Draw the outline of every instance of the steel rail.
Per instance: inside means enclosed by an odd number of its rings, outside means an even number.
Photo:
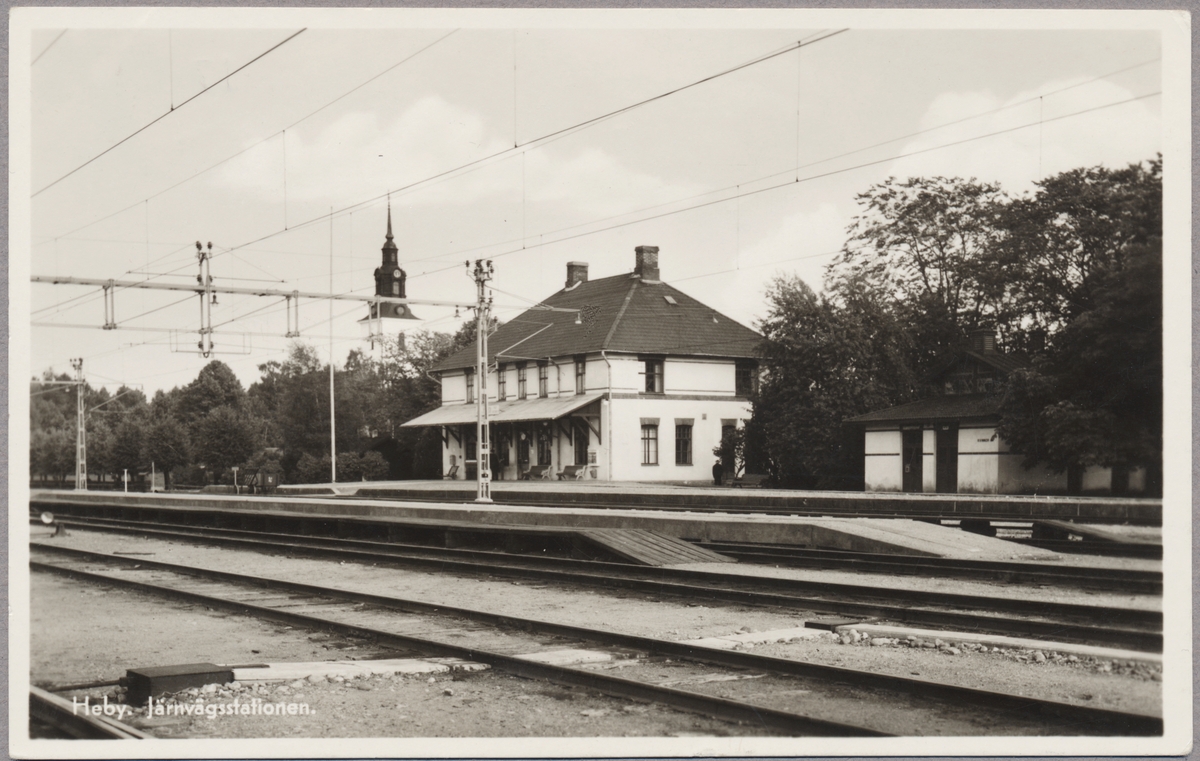
[[[1161,594],[1162,571],[1067,566],[1030,562],[993,561],[819,549],[804,546],[718,541],[702,541],[697,544],[720,553],[773,563],[787,562],[798,567],[829,567],[823,564],[804,562],[808,559],[889,573],[910,573],[973,579],[995,579],[1008,582],[1061,583],[1139,593]],[[148,506],[134,506],[108,502],[64,503],[53,501],[33,501],[30,506],[59,507],[90,507],[125,510],[155,510]],[[134,524],[134,520],[109,519],[92,516],[71,516],[76,519]],[[371,518],[364,516],[339,516],[335,520],[353,523],[369,523]],[[179,512],[212,514],[207,508],[183,508]],[[298,520],[330,520],[301,513]],[[188,525],[176,522],[168,525]],[[231,514],[245,514],[243,510]],[[214,530],[228,530],[213,526]]]
[[[746,722],[783,732],[814,736],[845,737],[878,737],[891,735],[876,730],[684,690],[645,683],[581,669],[540,663],[490,651],[350,624],[316,616],[291,612],[213,596],[39,562],[30,560],[31,568],[72,578],[123,587],[307,628],[334,631],[345,636],[370,639],[407,650],[486,663],[497,669],[522,677],[581,687],[617,697],[647,702],[655,702],[725,721]]]
[[[1016,543],[1064,553],[1143,558],[1150,559],[1163,559],[1163,548],[1161,544],[1134,542],[1111,542],[1091,540],[1077,541],[1029,538],[1009,540]]]
[[[218,570],[139,559],[136,564],[188,575],[314,596],[326,597],[409,612],[447,615],[497,626],[559,636],[709,664],[845,683],[860,687],[886,690],[922,697],[934,697],[1038,719],[1052,718],[1088,728],[1088,733],[1109,734],[1115,729],[1124,734],[1154,735],[1162,733],[1162,719],[1155,716],[1093,708],[1055,701],[965,687],[924,679],[916,679],[736,651],[719,650],[686,643],[619,633],[403,598],[320,586]],[[107,562],[129,564],[130,559],[99,553],[87,553]]]
[[[653,502],[642,504],[580,499],[544,499],[530,496],[528,492],[518,492],[519,498],[510,497],[508,491],[497,491],[495,501],[523,506],[540,507],[711,513],[785,515],[804,517],[868,518],[899,518],[923,521],[977,519],[1007,522],[1043,519],[1076,520],[1083,518],[1092,523],[1131,523],[1137,525],[1161,526],[1161,502],[1130,507],[1157,509],[1157,516],[1137,518],[1126,515],[1111,517],[1100,515],[1083,516],[1070,510],[1054,509],[1044,515],[1036,512],[1039,507],[1058,508],[1064,507],[1032,497],[1018,501],[1009,494],[1005,497],[1015,503],[1013,510],[975,508],[960,510],[959,502],[979,502],[971,499],[928,501],[918,507],[905,507],[894,503],[903,502],[908,498],[870,500],[879,504],[867,509],[847,509],[814,499],[814,504],[746,504],[718,501],[723,494],[705,495],[703,503],[673,502]],[[324,488],[308,493],[298,490],[288,490],[287,496],[318,499],[396,501],[468,504],[472,501],[465,492],[419,493],[414,490],[365,490],[355,494],[333,494]],[[780,497],[779,499],[805,499],[801,497]]]
[[[487,553],[491,559],[479,561],[447,558],[449,551],[426,547],[406,548],[409,553],[418,552],[428,557],[396,553],[387,545],[375,545],[379,549],[368,551],[253,538],[209,537],[193,532],[169,532],[131,527],[127,532],[216,539],[222,543],[260,550],[267,548],[352,559],[361,562],[387,562],[442,571],[453,570],[471,573],[497,573],[562,583],[581,584],[609,589],[617,587],[651,593],[784,608],[822,613],[878,618],[928,626],[950,626],[961,629],[1019,636],[1040,636],[1063,640],[1122,647],[1151,652],[1162,652],[1162,632],[1078,624],[1069,622],[1006,618],[986,615],[807,597],[750,590],[693,585],[612,574],[619,573],[690,576],[704,580],[716,575],[677,569],[606,564],[606,574],[530,566],[575,563],[567,560],[522,558],[528,565],[515,565],[501,553]],[[743,583],[769,582],[785,589],[790,580],[737,576],[733,580]],[[350,541],[321,539],[322,543]],[[40,544],[56,551],[67,549]]]
[[[1004,581],[1008,583],[1058,584],[1144,594],[1162,594],[1162,572],[1155,571],[1051,565],[1042,563],[1025,563],[1001,561],[988,561],[831,550],[781,545],[706,541],[696,543],[701,547],[742,560],[765,564],[781,564],[794,567],[849,570],[938,577]]]
[[[109,717],[78,713],[71,701],[37,687],[30,686],[29,703],[30,717],[38,719],[77,739],[147,739],[151,736],[137,729]]]
[[[508,563],[518,560],[570,572],[585,568],[599,568],[612,573],[635,574],[669,580],[715,582],[737,586],[751,585],[789,592],[804,591],[824,595],[840,595],[844,598],[902,600],[920,604],[958,607],[1041,616],[1050,604],[1022,599],[888,588],[884,592],[879,587],[731,574],[590,560],[582,561],[564,558],[549,558],[488,551],[326,537],[270,531],[256,531],[210,527],[195,527],[157,523],[170,526],[178,533],[232,541],[241,538],[274,545],[273,536],[291,540],[288,546],[298,546],[295,542],[324,545],[321,549],[354,548],[383,553],[389,557],[398,552],[423,552]],[[1120,621],[1137,626],[1162,628],[1162,612],[1156,611],[1067,603],[1053,603],[1055,613],[1084,620]],[[116,520],[87,518],[99,525]],[[140,522],[122,521],[125,526],[135,526]],[[77,518],[60,521],[69,526]]]

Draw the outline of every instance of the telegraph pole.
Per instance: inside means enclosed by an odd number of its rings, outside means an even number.
[[[76,372],[75,384],[77,389],[77,426],[76,459],[75,489],[87,491],[86,438],[86,428],[85,423],[86,415],[84,395],[84,382],[82,370],[83,358],[71,359],[71,364]]]
[[[492,503],[490,492],[491,475],[490,468],[490,432],[487,383],[488,367],[487,332],[489,324],[490,299],[485,295],[485,284],[493,277],[494,269],[491,261],[477,260],[472,274],[469,259],[465,264],[469,273],[473,276],[477,286],[477,344],[476,376],[477,380],[477,495],[476,502]]]

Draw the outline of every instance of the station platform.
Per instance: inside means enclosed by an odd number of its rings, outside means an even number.
[[[358,499],[351,497],[247,496],[212,494],[132,494],[104,492],[36,491],[30,497],[36,508],[53,510],[56,505],[90,505],[154,511],[170,510],[226,513],[240,521],[248,516],[283,518],[293,516],[310,520],[367,522],[382,524],[406,524],[445,525],[448,532],[464,524],[519,533],[535,533],[552,529],[618,529],[646,531],[690,541],[738,542],[782,544],[854,551],[982,560],[1053,560],[1057,553],[922,521],[903,519],[815,517],[788,515],[670,511],[630,508],[593,508],[567,505],[551,507],[537,505],[416,502],[388,499]]]

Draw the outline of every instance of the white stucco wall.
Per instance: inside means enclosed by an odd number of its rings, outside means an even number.
[[[865,490],[870,491],[902,491],[902,478],[901,455],[902,438],[899,430],[868,430],[865,434],[865,459],[864,472]]]
[[[1046,466],[1038,466],[1028,469],[1022,467],[1023,455],[1012,453],[1007,443],[997,437],[998,448],[1001,453],[999,457],[999,493],[1015,494],[1030,493],[1064,493],[1067,488],[1067,477],[1065,472],[1056,473]]]
[[[1000,441],[993,427],[960,427],[958,433],[958,492],[963,493],[997,493],[999,488],[999,463]]]
[[[612,474],[614,480],[645,481],[709,481],[712,477],[711,469],[716,459],[711,450],[720,443],[722,419],[738,419],[741,425],[750,418],[750,405],[743,401],[723,401],[677,400],[650,397],[634,399],[614,399],[611,403]],[[659,418],[659,465],[642,465],[641,418]],[[692,465],[675,465],[675,427],[677,418],[692,418]]]
[[[685,359],[667,358],[665,365],[664,387],[667,394],[679,394],[734,395],[736,384],[736,364],[733,360]]]

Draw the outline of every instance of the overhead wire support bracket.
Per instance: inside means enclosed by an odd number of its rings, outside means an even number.
[[[108,330],[112,330],[118,327],[115,320],[115,296],[114,287],[115,281],[110,279],[103,287],[105,318],[103,329]]]
[[[286,300],[287,322],[287,331],[284,337],[291,338],[296,338],[300,336],[299,325],[299,295],[298,291],[293,291],[292,294],[284,296]]]

